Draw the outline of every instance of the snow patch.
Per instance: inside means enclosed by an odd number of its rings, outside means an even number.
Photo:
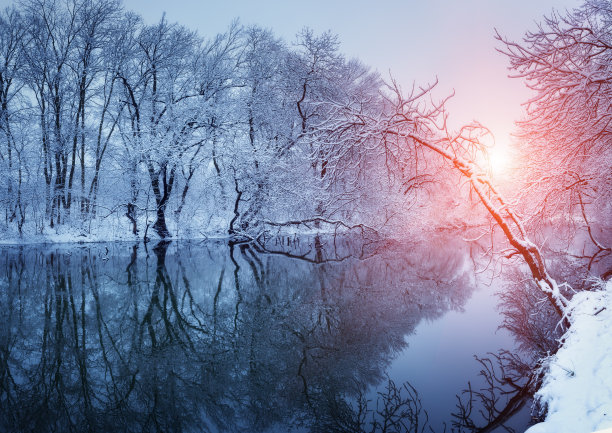
[[[581,292],[576,294],[569,303],[571,327],[563,338],[563,344],[556,355],[549,357],[546,363],[547,369],[542,387],[536,394],[536,398],[548,410],[546,420],[529,428],[527,433],[570,433],[588,433],[612,427],[612,281],[608,281],[602,290]]]

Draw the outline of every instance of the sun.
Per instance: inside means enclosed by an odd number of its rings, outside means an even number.
[[[513,165],[513,155],[509,143],[502,142],[498,142],[487,148],[488,158],[487,165],[493,177],[507,175],[510,171]]]

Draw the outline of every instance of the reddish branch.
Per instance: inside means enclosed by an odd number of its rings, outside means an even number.
[[[560,316],[564,318],[564,312],[568,302],[560,292],[557,282],[549,275],[539,249],[527,236],[524,228],[521,222],[502,197],[495,189],[487,175],[479,169],[477,165],[451,153],[436,143],[413,134],[409,134],[405,137],[436,152],[450,162],[455,169],[468,179],[470,184],[487,210],[502,230],[509,242],[523,258],[527,264],[534,279],[540,288],[546,295]]]
[[[451,134],[446,125],[445,99],[439,103],[424,103],[423,99],[431,95],[431,91],[436,84],[418,90],[414,89],[406,99],[397,85],[393,82],[390,88],[392,95],[387,100],[386,114],[376,117],[364,113],[361,107],[347,106],[336,106],[332,109],[345,115],[344,122],[338,122],[328,125],[327,137],[335,140],[338,144],[337,152],[342,153],[342,143],[348,141],[344,131],[348,131],[360,141],[366,141],[368,137],[376,142],[399,163],[398,171],[402,172],[402,165],[415,158],[415,149],[420,148],[430,149],[439,155],[467,180],[480,200],[518,254],[523,258],[540,290],[545,294],[565,324],[569,325],[565,313],[568,302],[562,294],[556,281],[549,275],[539,248],[529,239],[521,221],[508,204],[494,187],[486,173],[476,163],[479,157],[486,157],[486,150],[478,139],[490,131],[478,124],[465,126],[456,134]]]

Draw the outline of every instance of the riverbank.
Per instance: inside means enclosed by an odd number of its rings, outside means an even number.
[[[576,293],[570,304],[570,310],[572,326],[563,338],[563,345],[555,355],[550,357],[545,364],[546,371],[543,385],[536,395],[542,407],[548,409],[545,421],[528,428],[527,433],[589,433],[612,427],[612,279],[600,290]]]
[[[387,227],[374,228],[364,224],[322,219],[318,223],[317,218],[309,218],[302,222],[292,221],[284,223],[267,222],[261,222],[260,229],[254,233],[229,235],[228,230],[229,224],[220,219],[213,224],[197,220],[191,221],[187,224],[168,223],[169,235],[165,240],[192,240],[215,239],[248,239],[252,236],[259,236],[265,228],[266,237],[283,236],[291,236],[340,235],[351,233],[373,235],[394,239],[406,237],[412,239],[427,228],[418,224],[411,230],[405,229],[401,230]],[[51,244],[89,243],[110,242],[141,242],[146,238],[153,242],[163,240],[152,227],[151,222],[143,223],[137,234],[133,234],[132,229],[125,221],[115,220],[91,220],[91,224],[81,225],[60,225],[55,227],[31,228],[20,233],[15,230],[4,229],[0,228],[0,245]],[[431,227],[429,232],[440,231],[446,231],[446,227]]]

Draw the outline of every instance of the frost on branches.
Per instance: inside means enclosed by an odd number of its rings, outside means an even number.
[[[535,31],[527,32],[522,42],[509,41],[498,34],[497,39],[502,43],[500,51],[508,57],[512,77],[522,79],[533,92],[533,96],[526,104],[526,118],[520,122],[518,135],[522,147],[523,175],[525,186],[523,196],[527,214],[532,216],[529,223],[537,226],[551,219],[557,222],[576,221],[579,227],[585,227],[594,246],[607,251],[611,247],[599,240],[595,229],[603,223],[607,223],[612,195],[612,127],[612,32],[612,3],[608,0],[588,0],[580,8],[564,13],[555,12],[545,18]]]

